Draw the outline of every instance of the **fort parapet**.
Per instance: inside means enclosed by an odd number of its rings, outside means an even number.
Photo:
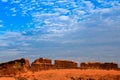
[[[40,59],[36,59],[31,65],[31,71],[38,71],[43,70],[54,69],[54,65],[52,65],[52,63],[51,59],[45,58],[38,58]]]
[[[29,60],[24,58],[20,58],[22,59],[19,59],[3,63],[0,63],[0,76],[5,76],[10,75],[8,76],[12,75],[10,76],[15,75],[21,73],[23,73],[29,71],[30,71],[34,72],[43,70],[58,69],[99,69],[112,70],[112,69],[116,70],[120,70],[120,68],[118,68],[118,64],[114,63],[109,63],[93,62],[84,62],[80,63],[80,67],[76,66],[78,65],[76,62],[67,60],[54,60],[54,64],[52,64],[52,60],[47,58],[39,58],[34,61],[34,63],[33,61],[31,65],[29,64]]]
[[[39,63],[51,64],[52,63],[51,59],[45,58],[40,58],[36,59],[33,63],[34,64],[41,64]]]
[[[40,59],[36,59],[31,65],[31,71],[38,71],[43,70],[56,69],[71,69],[75,68],[76,70],[77,66],[77,63],[72,61],[64,60],[55,60],[53,65],[52,63],[52,60],[47,58],[38,58]]]
[[[72,61],[64,60],[55,60],[55,64],[54,64],[57,69],[74,69],[75,68],[76,70],[77,66],[77,63]]]
[[[93,62],[84,62],[80,64],[80,68],[83,69],[102,69],[109,70],[114,69],[118,69],[118,64],[114,63],[107,63]]]

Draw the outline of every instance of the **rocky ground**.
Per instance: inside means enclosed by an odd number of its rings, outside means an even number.
[[[57,69],[59,70],[55,69],[57,70],[50,70],[35,72],[28,72],[20,74],[17,74],[17,75],[13,77],[13,76],[4,77],[0,77],[0,80],[120,80],[120,71],[110,70],[88,70],[72,69]]]

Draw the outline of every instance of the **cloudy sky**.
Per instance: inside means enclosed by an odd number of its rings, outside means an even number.
[[[25,57],[29,58],[31,61],[34,59],[41,57],[45,57],[55,59],[68,59],[73,60],[78,62],[87,61],[97,61],[112,62],[116,62],[120,64],[120,10],[120,0],[0,0],[0,62],[11,60],[18,58]]]

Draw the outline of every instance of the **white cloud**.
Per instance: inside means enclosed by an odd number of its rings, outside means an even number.
[[[21,33],[18,33],[18,32],[4,32],[3,35],[0,35],[0,43],[1,44],[0,47],[10,47],[11,46],[21,45],[21,46],[24,46],[24,44],[26,45],[27,43],[23,43],[25,40],[27,40],[27,38],[21,35]],[[20,41],[23,41],[23,42]],[[22,44],[21,44],[22,43]]]
[[[55,2],[49,1],[42,1],[41,3],[45,5],[52,5],[53,7],[54,3]]]
[[[43,1],[39,0],[41,1],[36,0],[26,1],[22,2],[21,0],[12,0],[11,3],[12,4],[17,3],[18,7],[22,10],[18,11],[21,12],[23,16],[28,15],[33,15],[34,10],[35,12],[46,13],[47,10],[47,13],[58,12],[60,14],[71,14],[71,16],[73,12],[74,14],[75,9],[78,9],[79,14],[85,14],[82,12],[90,13],[94,12],[95,8],[95,5],[91,2],[93,1],[88,1],[84,0],[80,1],[69,0],[65,0],[61,1],[62,0],[54,1],[55,0],[49,1],[50,0]],[[117,0],[113,1],[113,0],[107,1],[101,0],[97,0],[100,4],[101,5],[104,7],[108,6],[115,7],[113,6],[118,6],[120,5],[119,1],[115,1]],[[43,6],[47,5],[51,7],[50,8],[46,7],[42,8],[41,5],[45,5]],[[3,2],[7,2],[7,0],[2,0]],[[97,5],[97,9],[100,8],[102,7],[98,7]]]
[[[10,9],[12,12],[16,12],[16,8],[15,7]]]
[[[84,9],[83,7],[75,8],[74,9],[70,11],[71,10],[66,9],[62,12],[71,13],[71,11],[73,11],[71,15],[62,15],[60,11],[63,9],[61,8],[55,8],[56,12],[54,13],[48,13],[42,14],[39,12],[33,13],[33,19],[36,24],[36,26],[43,26],[38,28],[41,30],[40,28],[43,28],[47,33],[48,31],[47,35],[48,37],[48,34],[50,39],[50,35],[54,36],[54,34],[58,34],[57,35],[61,34],[63,36],[59,36],[57,37],[61,37],[70,33],[72,33],[76,31],[80,31],[84,30],[83,31],[87,29],[88,27],[88,30],[99,30],[97,31],[112,29],[112,27],[111,26],[116,24],[116,26],[120,23],[119,22],[117,19],[117,21],[112,18],[107,18],[106,18],[107,16],[103,16],[106,14],[112,14],[115,12],[112,12],[114,7],[112,8],[100,8],[94,9],[95,6],[89,1],[82,1],[82,3],[86,5],[86,6]],[[114,30],[117,29],[119,29],[119,27],[118,27],[114,28]],[[112,15],[108,15],[108,16],[109,17],[113,16]],[[79,23],[78,20],[78,19],[81,19]],[[106,26],[102,25],[105,24],[106,24]],[[45,35],[47,34],[43,34],[43,36]],[[43,23],[43,25],[40,24]],[[89,13],[91,14],[86,14]],[[62,3],[61,1],[60,3]],[[115,13],[114,15],[116,15]],[[83,18],[83,22],[82,20]],[[97,18],[97,22],[96,20]],[[96,26],[98,27],[95,27]],[[39,33],[39,30],[38,31]]]
[[[45,19],[53,17],[55,17],[59,16],[59,13],[46,13],[42,14],[38,12],[32,14],[33,19],[39,19],[40,18]]]
[[[1,43],[0,47],[4,47],[9,45],[8,44],[7,42],[4,42],[4,40],[0,40],[0,45]]]
[[[70,12],[70,10],[62,8],[55,8],[54,11],[59,12],[61,14],[65,14]]]
[[[100,9],[99,7],[99,9],[92,11],[95,13],[102,13],[100,14],[110,13],[112,8],[106,8]]]
[[[16,49],[8,49],[0,52],[0,56],[1,56],[9,55],[9,57],[12,56],[14,56],[20,53],[22,52],[20,52]]]
[[[0,27],[2,27],[4,26],[0,24]]]
[[[0,20],[0,27],[3,27],[3,22],[4,21]]]
[[[103,0],[97,0],[99,4],[100,2],[101,6],[106,7],[112,7],[119,6],[120,4],[118,0],[111,0],[107,1]]]
[[[60,16],[59,19],[64,21],[65,20],[69,20],[69,17],[67,16]]]
[[[12,3],[20,3],[22,1],[20,0],[12,0]]]
[[[77,13],[80,15],[84,15],[85,13],[85,11],[79,11],[79,9]]]
[[[8,0],[0,0],[3,2],[8,2]]]
[[[89,1],[83,1],[84,5],[85,3],[85,7],[84,10],[86,7],[86,11],[91,12],[92,12],[92,9],[93,11],[95,6]]]

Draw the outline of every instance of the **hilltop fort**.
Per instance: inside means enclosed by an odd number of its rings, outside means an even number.
[[[54,64],[52,64],[52,60],[47,58],[39,58],[35,60],[30,64],[28,59],[24,58],[20,58],[22,59],[19,59],[3,63],[0,63],[0,76],[6,76],[10,75],[8,76],[13,76],[17,74],[22,73],[29,71],[35,72],[43,70],[58,69],[98,69],[113,70],[118,70],[119,68],[118,69],[118,64],[110,62],[110,63],[93,62],[84,62],[80,63],[80,67],[78,67],[78,63],[74,62],[75,61],[63,60],[54,60]]]

